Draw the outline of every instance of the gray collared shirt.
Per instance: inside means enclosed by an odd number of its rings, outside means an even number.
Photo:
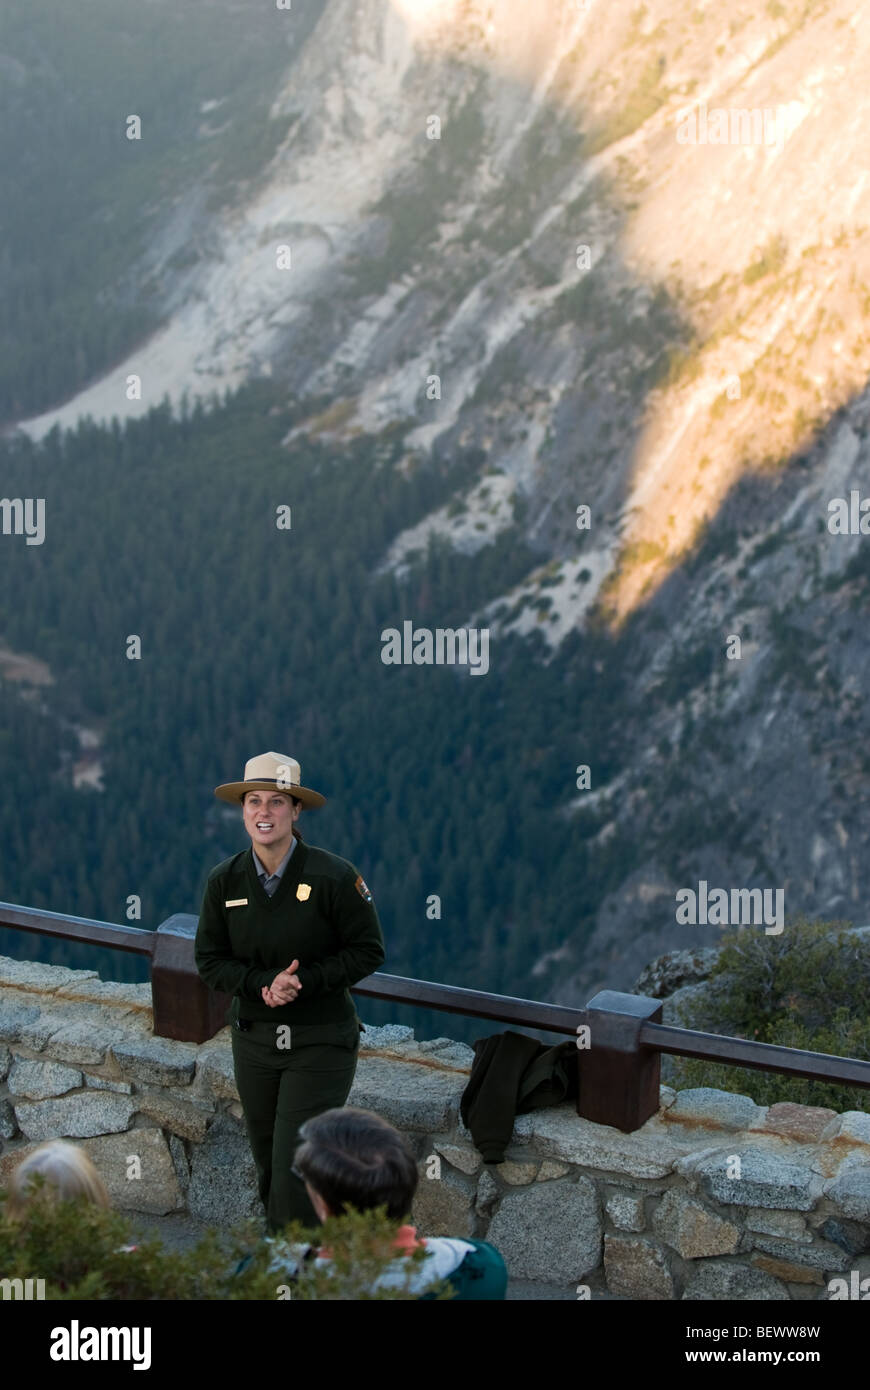
[[[287,852],[275,871],[270,876],[252,846],[252,852],[255,870],[264,889],[271,898],[279,885],[282,876],[295,847],[296,841],[295,835]]]

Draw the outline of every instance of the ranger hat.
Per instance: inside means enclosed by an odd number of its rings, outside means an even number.
[[[230,803],[241,802],[246,792],[250,790],[277,790],[299,798],[305,807],[319,807],[327,800],[322,794],[301,785],[301,764],[291,757],[273,752],[268,752],[247,760],[242,781],[223,784],[215,788],[215,796]]]

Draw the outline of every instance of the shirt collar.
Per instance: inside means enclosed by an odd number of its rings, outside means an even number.
[[[252,845],[252,852],[255,870],[259,877],[267,879],[271,877],[281,877],[286,869],[289,859],[295,848],[296,840],[295,835],[291,842],[291,844],[282,860],[272,875],[265,868]]]

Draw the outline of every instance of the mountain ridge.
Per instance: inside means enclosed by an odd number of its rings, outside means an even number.
[[[208,165],[166,206],[137,274],[153,287],[160,328],[86,391],[18,426],[35,440],[89,412],[99,418],[143,415],[160,399],[266,380],[293,417],[282,443],[290,463],[311,444],[344,456],[361,442],[409,478],[466,461],[453,493],[384,538],[370,578],[394,577],[406,617],[423,613],[425,556],[436,541],[455,560],[491,561],[499,583],[467,594],[465,622],[527,643],[532,699],[547,680],[585,681],[587,695],[607,705],[613,741],[600,746],[563,711],[546,756],[564,763],[564,795],[555,812],[591,855],[624,860],[623,880],[578,910],[592,934],[540,951],[535,979],[577,1004],[600,986],[627,987],[642,965],[665,950],[711,944],[672,919],[674,890],[698,880],[783,886],[789,910],[865,914],[867,832],[862,821],[867,670],[861,626],[869,578],[860,536],[831,533],[828,503],[870,483],[867,435],[870,364],[870,182],[863,168],[870,24],[842,0],[683,10],[669,0],[577,6],[562,0],[535,17],[518,1],[331,0],[274,81],[264,155],[211,215]],[[714,112],[778,112],[778,140],[711,141]],[[220,91],[204,102],[205,142],[220,139]],[[508,574],[498,546],[529,549],[526,572]],[[143,377],[142,401],[127,402],[124,382],[133,370]],[[572,791],[577,764],[591,766],[590,791]],[[704,123],[685,141],[687,115],[705,109]],[[290,272],[276,268],[281,246],[291,250]]]

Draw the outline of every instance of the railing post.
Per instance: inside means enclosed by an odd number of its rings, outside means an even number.
[[[198,920],[194,914],[179,913],[173,915],[157,927],[152,955],[151,971],[154,1035],[185,1041],[200,1043],[211,1038],[226,1025],[225,1015],[231,1001],[230,995],[209,990],[196,971],[193,949]]]
[[[662,1002],[645,996],[603,990],[587,1003],[587,1020],[590,1032],[588,1049],[578,1049],[579,1085],[577,1112],[581,1117],[628,1132],[638,1129],[659,1109],[661,1061],[659,1051],[640,1046],[640,1029],[645,1022],[659,1022],[662,1015]]]

